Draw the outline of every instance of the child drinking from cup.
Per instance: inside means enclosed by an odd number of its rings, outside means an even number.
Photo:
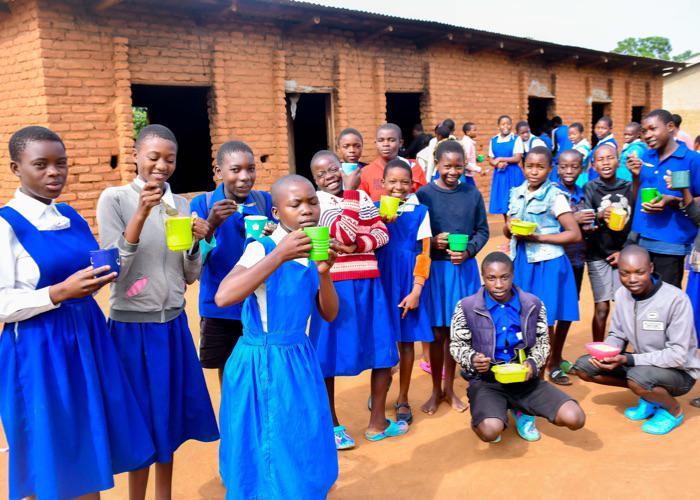
[[[581,241],[581,231],[569,205],[568,194],[560,190],[549,181],[552,154],[546,147],[534,147],[524,161],[526,182],[511,191],[508,216],[504,231],[505,236],[511,239],[511,256],[514,260],[514,282],[524,290],[539,297],[546,306],[550,335],[554,335],[554,325],[557,320],[570,322],[579,320],[577,297],[570,292],[577,288],[571,265],[562,246]],[[536,224],[535,232],[528,234],[512,231],[512,224],[515,219]],[[539,439],[539,433],[532,427],[518,424],[518,429],[528,430],[520,435],[529,440]],[[517,417],[533,421],[533,416],[523,414]]]
[[[31,126],[16,131],[9,140],[10,168],[21,184],[12,199],[0,209],[0,296],[0,321],[5,324],[0,340],[0,415],[9,447],[8,498],[99,498],[99,491],[113,488],[113,475],[138,467],[153,455],[154,449],[145,419],[123,369],[113,342],[107,332],[104,316],[92,295],[117,277],[116,270],[106,266],[92,268],[88,252],[97,250],[98,245],[87,222],[72,208],[65,203],[55,204],[68,179],[68,162],[63,142],[56,133],[43,127]]]
[[[395,408],[397,421],[404,421],[410,424],[413,418],[411,407],[408,400],[408,393],[415,356],[414,342],[431,342],[433,338],[426,302],[427,294],[424,289],[430,270],[430,241],[432,235],[428,210],[412,192],[412,175],[410,167],[404,161],[396,159],[389,162],[385,168],[384,180],[385,196],[400,200],[402,204],[395,215],[382,216],[381,201],[376,203],[389,232],[389,243],[376,251],[380,278],[389,302],[390,312],[393,316],[393,324],[398,328],[400,363],[400,388]]]
[[[587,173],[590,158],[591,146],[588,140],[584,136],[584,126],[579,122],[573,122],[569,127],[569,139],[572,144],[572,149],[579,152],[583,157],[582,164],[584,168],[584,172],[578,177],[577,185],[581,187],[588,181],[588,171]]]
[[[518,186],[523,182],[524,178],[520,163],[522,156],[522,140],[518,143],[517,136],[512,133],[512,119],[506,115],[501,115],[497,122],[500,132],[491,139],[488,153],[490,165],[494,167],[489,206],[489,212],[493,214],[503,214],[505,219],[508,209],[508,199],[511,188]]]
[[[343,190],[340,161],[332,152],[323,150],[315,154],[311,162],[311,170],[318,189],[318,197],[321,209],[320,225],[328,226],[339,254],[331,273],[340,301],[340,309],[334,320],[328,321],[315,311],[308,330],[310,338],[316,349],[327,389],[337,449],[354,448],[355,442],[345,428],[340,425],[335,409],[335,376],[354,376],[371,368],[371,412],[365,438],[371,442],[405,434],[409,425],[403,421],[394,421],[386,418],[385,409],[388,388],[391,378],[391,368],[399,362],[396,343],[399,339],[381,281],[374,251],[388,243],[389,235],[376,207],[365,191]]]
[[[130,491],[136,498],[144,498],[151,463],[156,463],[156,497],[171,496],[173,453],[185,440],[192,439],[206,442],[218,440],[218,430],[210,399],[184,311],[186,286],[197,279],[201,270],[199,242],[211,232],[207,221],[193,214],[191,221],[180,227],[181,235],[168,234],[164,226],[172,221],[183,222],[181,214],[188,218],[190,213],[187,199],[172,193],[167,181],[176,168],[177,142],[172,132],[163,125],[147,125],[140,131],[134,146],[134,158],[138,176],[129,185],[108,188],[101,194],[97,207],[98,228],[102,245],[107,248],[118,247],[121,258],[121,273],[111,288],[109,331],[115,343],[131,385],[148,420],[148,427],[156,446],[156,454],[129,474]],[[183,250],[173,251],[174,236],[180,236]]]
[[[595,307],[592,325],[593,342],[602,342],[605,336],[605,330],[610,309],[610,302],[614,297],[616,290],[621,286],[617,266],[619,254],[627,240],[631,224],[630,218],[632,210],[633,196],[631,182],[617,178],[616,173],[618,164],[616,148],[609,144],[605,144],[594,151],[594,167],[599,176],[584,186],[586,207],[594,210],[596,219],[595,228],[587,232],[587,253],[586,257]]]
[[[680,211],[681,193],[676,190],[669,190],[663,178],[667,171],[690,171],[690,191],[693,196],[700,194],[700,155],[690,151],[683,145],[679,145],[673,138],[675,127],[669,112],[658,108],[646,115],[642,121],[643,137],[649,149],[641,157],[627,156],[627,167],[631,171],[638,190],[631,231],[638,237],[638,244],[649,251],[655,270],[664,281],[680,288],[683,279],[685,257],[690,251],[698,228]]]
[[[220,473],[230,498],[325,498],[338,475],[338,463],[327,396],[316,353],[306,333],[306,326],[313,310],[317,309],[323,320],[332,321],[338,313],[339,302],[330,273],[336,253],[327,250],[325,261],[311,262],[312,242],[302,229],[317,226],[320,214],[319,200],[310,182],[301,176],[292,175],[281,178],[272,185],[273,214],[281,222],[272,234],[249,244],[240,260],[222,282],[215,296],[216,303],[223,308],[244,300],[242,316],[246,329],[225,368],[220,415],[221,430]]]
[[[645,143],[641,139],[641,125],[636,122],[631,122],[625,127],[623,136],[624,143],[620,153],[619,165],[617,171],[617,177],[623,180],[632,181],[632,173],[627,169],[626,164],[627,157],[631,155],[640,158],[643,156],[647,148]]]
[[[501,434],[508,424],[508,408],[515,414],[526,412],[547,418],[553,424],[575,430],[583,428],[586,415],[575,400],[538,377],[538,372],[544,368],[549,352],[546,309],[541,300],[534,295],[526,292],[513,284],[513,261],[503,252],[493,252],[485,257],[481,266],[484,286],[475,293],[458,302],[452,319],[450,337],[450,354],[463,368],[470,382],[467,392],[471,408],[473,430],[482,441],[496,443],[501,440]],[[503,384],[494,378],[492,367],[509,363],[517,363],[520,358],[527,371],[523,381]],[[525,419],[519,418],[516,425],[521,426]],[[516,351],[522,349],[522,359]]]
[[[591,162],[588,180],[594,180],[598,175],[594,167],[594,160],[595,162],[594,154],[597,148],[598,148],[605,144],[611,145],[616,149],[618,149],[618,145],[612,133],[613,123],[612,119],[608,116],[602,116],[596,123],[594,127],[594,133],[597,137],[598,141],[591,151]]]
[[[433,388],[431,396],[420,408],[426,413],[434,414],[442,401],[446,401],[456,410],[462,412],[468,408],[454,392],[455,362],[449,354],[449,327],[454,307],[458,300],[475,292],[480,285],[478,270],[475,257],[489,239],[489,230],[483,198],[475,186],[460,181],[464,168],[464,152],[460,143],[452,139],[439,144],[436,153],[439,179],[423,187],[417,193],[418,200],[429,209],[432,239],[430,278],[428,282],[428,307],[434,338],[430,345],[430,360]],[[443,387],[442,377],[443,365],[445,374]]]
[[[247,144],[239,141],[228,141],[219,148],[216,158],[215,177],[220,184],[214,191],[196,196],[190,203],[190,211],[196,213],[207,220],[210,227],[206,237],[200,244],[205,252],[200,279],[199,310],[201,318],[200,325],[199,359],[203,368],[217,369],[221,384],[225,364],[243,332],[241,317],[242,304],[234,304],[225,308],[218,307],[214,302],[214,296],[222,280],[241,257],[246,239],[245,218],[249,216],[263,216],[273,221],[271,210],[272,205],[269,193],[253,190],[256,179],[256,166],[253,152]]]

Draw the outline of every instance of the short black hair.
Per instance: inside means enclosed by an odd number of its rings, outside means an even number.
[[[336,154],[329,150],[321,150],[314,154],[310,162],[310,165],[313,165],[318,159],[326,157],[330,158],[334,162],[340,167],[340,161]]]
[[[340,144],[340,139],[347,135],[354,135],[359,138],[360,142],[363,143],[363,137],[360,132],[356,129],[351,127],[348,127],[343,129],[337,137],[337,144]]]
[[[505,115],[505,114],[498,117],[497,124],[500,124],[501,120],[506,119],[506,118],[512,122],[512,118],[508,115]]]
[[[275,181],[271,187],[270,192],[272,198],[272,202],[274,206],[279,207],[278,201],[279,202],[278,198],[284,188],[286,188],[289,184],[298,183],[306,184],[310,185],[313,190],[314,188],[313,184],[309,180],[302,176],[295,174],[291,174],[282,177]]]
[[[177,146],[178,144],[174,133],[168,128],[159,124],[150,124],[141,129],[135,141],[134,147],[138,149],[144,140],[155,137],[172,142]]]
[[[436,129],[436,134],[444,139],[450,138],[451,132],[447,126],[443,124],[440,124]]]
[[[472,122],[465,122],[462,127],[462,130],[465,134],[474,128],[475,124]]]
[[[444,154],[452,153],[459,154],[464,160],[464,150],[462,146],[458,141],[454,140],[444,140],[438,144],[435,153],[435,157],[436,161],[440,161],[440,160]]]
[[[16,162],[20,161],[20,157],[22,153],[26,148],[29,143],[42,141],[57,142],[61,144],[65,150],[65,145],[59,135],[47,128],[40,126],[27,126],[15,132],[11,137],[9,141],[9,152],[11,161]]]
[[[607,124],[609,128],[612,128],[613,127],[613,123],[612,118],[606,115],[607,116],[602,116],[602,117],[598,119],[596,123],[600,122],[604,122]]]
[[[624,127],[627,128],[634,127],[637,132],[641,131],[641,127],[640,123],[633,121],[629,123]]]
[[[561,126],[563,123],[563,121],[561,117],[559,116],[554,116],[551,120],[552,125],[555,126]]]
[[[424,132],[424,128],[422,124],[423,123],[416,123],[413,127],[412,131]]]
[[[232,140],[225,143],[220,147],[217,153],[216,158],[216,164],[221,166],[226,156],[233,153],[240,152],[250,154],[254,159],[254,155],[252,149],[245,143],[241,141]]]
[[[390,170],[396,168],[402,169],[408,173],[411,180],[412,180],[412,170],[408,163],[400,159],[396,158],[391,160],[385,165],[383,173],[383,178],[385,178]]]
[[[682,117],[678,114],[672,114],[672,120],[677,128],[682,124]]]
[[[663,124],[667,124],[674,121],[671,113],[664,109],[655,109],[648,113],[644,118],[644,120],[655,117],[661,120]]]
[[[526,127],[530,128],[528,122],[524,120],[517,122],[515,129],[516,130],[516,134],[521,128]]]
[[[694,143],[696,144],[700,144],[700,135],[699,135],[695,137]]]
[[[620,251],[619,259],[622,260],[628,256],[635,255],[640,256],[646,259],[650,263],[652,263],[650,255],[647,249],[639,245],[635,244],[630,245],[626,246]]]
[[[381,130],[391,130],[397,132],[399,140],[403,140],[401,128],[397,125],[393,123],[385,123],[381,125],[380,125],[377,130],[377,136]]]
[[[454,132],[455,131],[455,127],[456,125],[454,120],[450,118],[447,118],[440,124],[446,126],[449,128],[450,132]]]
[[[582,123],[578,122],[575,122],[569,125],[569,129],[573,128],[579,130],[580,134],[584,132],[584,126]]]
[[[533,154],[544,155],[546,158],[551,167],[552,159],[552,153],[550,149],[545,146],[536,146],[531,148],[526,157],[526,158]]]
[[[584,158],[584,157],[582,153],[581,152],[574,149],[566,149],[560,153],[559,160],[560,163],[562,158],[569,155],[574,156],[582,165]]]
[[[608,148],[610,149],[614,152],[616,157],[618,157],[618,151],[614,144],[611,142],[605,142],[607,143],[600,144],[597,146],[593,154],[593,159],[596,159],[595,158],[599,151],[600,151],[604,148]]]
[[[481,267],[482,274],[484,273],[487,266],[493,263],[502,263],[509,267],[510,272],[514,271],[514,264],[512,260],[508,255],[503,252],[497,251],[492,252],[485,256],[482,262]]]

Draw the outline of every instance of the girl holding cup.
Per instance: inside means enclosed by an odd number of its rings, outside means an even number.
[[[206,442],[218,440],[218,429],[201,367],[199,363],[184,309],[184,295],[186,287],[198,278],[201,268],[199,242],[210,232],[207,221],[192,214],[189,231],[181,226],[178,234],[166,230],[166,223],[170,218],[182,224],[182,217],[189,217],[189,207],[186,199],[172,193],[167,181],[176,168],[177,142],[170,129],[160,125],[149,125],[140,131],[134,147],[134,159],[138,175],[132,183],[125,186],[107,188],[100,197],[97,208],[97,218],[100,237],[103,247],[118,247],[121,258],[121,273],[111,289],[109,330],[115,343],[130,382],[148,422],[147,428],[157,448],[150,461],[141,462],[139,469],[131,469],[129,477],[130,497],[144,498],[148,480],[150,464],[156,463],[156,497],[171,497],[173,453],[185,440],[192,439]],[[189,250],[182,249],[189,241]],[[181,246],[173,246],[175,239]]]

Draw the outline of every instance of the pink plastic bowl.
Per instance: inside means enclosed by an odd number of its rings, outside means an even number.
[[[621,351],[621,348],[614,347],[604,343],[605,342],[592,342],[586,344],[586,348],[589,353],[596,359],[601,360],[618,355]]]

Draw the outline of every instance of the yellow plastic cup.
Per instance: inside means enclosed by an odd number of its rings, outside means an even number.
[[[389,217],[393,217],[397,216],[400,199],[392,196],[382,195],[380,199],[380,203],[379,212],[381,216]]]
[[[185,216],[179,216],[177,217],[169,217],[165,219],[165,224],[166,240],[168,248],[172,251],[180,251],[189,250],[193,244],[192,221],[191,217]]]
[[[621,231],[624,229],[627,219],[627,213],[625,209],[619,208],[612,208],[610,214],[608,223],[608,227],[612,230],[617,231]]]

